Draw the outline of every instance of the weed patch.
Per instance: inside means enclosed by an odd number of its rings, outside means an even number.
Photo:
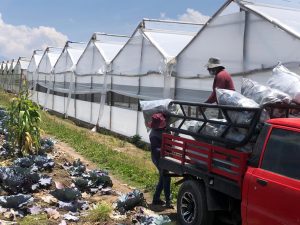
[[[109,218],[109,216],[112,211],[112,206],[107,203],[103,201],[98,204],[92,209],[89,212],[87,216],[88,220],[88,221],[93,222],[100,222],[107,221]]]

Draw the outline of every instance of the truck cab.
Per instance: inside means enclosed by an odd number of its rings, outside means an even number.
[[[275,225],[288,224],[293,225],[300,224],[300,118],[281,118],[279,119],[271,119],[265,124],[264,129],[261,133],[261,138],[260,142],[253,153],[254,160],[249,165],[245,174],[242,190],[242,217],[243,225],[249,225],[270,224]]]

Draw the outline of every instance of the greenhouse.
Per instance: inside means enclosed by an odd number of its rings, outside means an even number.
[[[26,79],[28,83],[29,89],[31,89],[35,88],[37,80],[37,68],[41,59],[43,55],[43,51],[41,50],[34,50],[32,55],[28,66],[27,71]]]
[[[62,51],[62,48],[56,47],[47,47],[39,63],[36,71],[37,79],[35,88],[36,92],[33,93],[37,95],[32,97],[36,99],[37,103],[41,104],[41,105],[45,104],[46,100],[47,87],[48,88],[49,87],[51,74],[52,74],[55,64],[57,61]]]
[[[101,33],[94,33],[87,44],[68,41],[64,48],[48,47],[45,51],[39,50],[34,51],[28,66],[26,78],[29,86],[33,93],[33,99],[43,107],[90,124],[102,127],[123,135],[130,136],[137,134],[147,141],[148,137],[138,100],[152,100],[169,98],[193,102],[204,102],[212,89],[213,77],[209,76],[205,66],[210,57],[220,58],[223,65],[233,78],[236,90],[240,90],[242,77],[247,77],[264,84],[271,75],[271,71],[279,62],[294,72],[299,72],[300,29],[299,10],[275,5],[270,5],[240,1],[228,1],[204,24],[197,24],[188,22],[144,19],[138,24],[131,37]],[[16,83],[16,79],[19,75],[12,75],[13,70],[19,74],[15,60],[1,63],[1,77],[2,87],[13,92],[12,83]]]
[[[22,83],[21,81],[27,76],[27,70],[29,63],[29,59],[28,59],[24,57],[19,57],[19,58],[15,66],[14,67],[13,72],[11,76],[11,87],[10,91],[14,93],[18,93],[20,90]]]

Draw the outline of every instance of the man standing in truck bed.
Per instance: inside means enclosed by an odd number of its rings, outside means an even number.
[[[221,65],[220,60],[221,59],[215,58],[209,58],[207,65],[206,64],[207,70],[208,70],[210,75],[215,76],[213,84],[213,91],[209,97],[205,102],[206,103],[215,103],[217,102],[216,93],[216,88],[232,90],[235,90],[233,82],[231,76],[228,72],[225,71],[225,67]]]

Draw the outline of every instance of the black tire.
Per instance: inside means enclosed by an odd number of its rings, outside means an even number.
[[[181,186],[178,194],[177,203],[177,211],[178,219],[181,225],[211,225],[213,221],[213,212],[209,212],[207,208],[207,203],[206,199],[204,186],[198,182],[194,180],[186,180]]]

